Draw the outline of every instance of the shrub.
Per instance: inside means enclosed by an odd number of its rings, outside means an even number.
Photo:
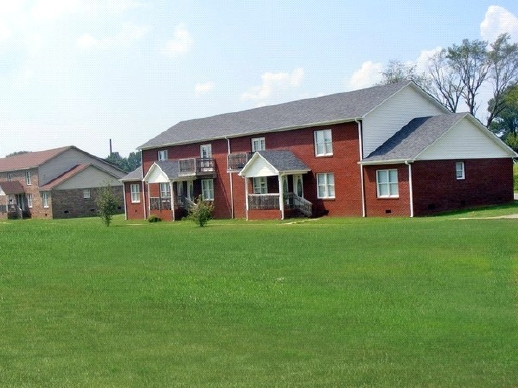
[[[147,221],[151,223],[155,222],[159,222],[163,220],[159,217],[155,215],[150,215],[147,219]]]
[[[204,202],[200,194],[197,198],[194,205],[190,207],[189,212],[188,218],[194,222],[201,227],[205,226],[205,225],[213,216],[214,206],[211,202],[205,201]]]
[[[106,226],[110,226],[111,221],[114,214],[116,214],[119,206],[119,203],[112,190],[111,186],[109,185],[102,187],[97,190],[97,196],[95,200],[96,205],[98,210],[96,211]]]

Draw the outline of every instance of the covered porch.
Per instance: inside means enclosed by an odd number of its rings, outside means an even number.
[[[272,150],[270,151],[257,151],[244,166],[239,175],[245,178],[246,215],[247,219],[283,219],[299,216],[312,217],[312,203],[304,199],[304,191],[303,176],[311,170],[289,150]]]
[[[0,218],[19,218],[21,219],[30,217],[28,206],[23,186],[17,181],[4,181],[0,183]]]

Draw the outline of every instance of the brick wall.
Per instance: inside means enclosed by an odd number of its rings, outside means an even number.
[[[54,190],[51,192],[52,208],[52,214],[53,218],[69,218],[84,217],[97,216],[97,208],[95,202],[97,195],[98,188],[90,188],[90,198],[84,198],[83,189],[59,190]],[[122,186],[111,187],[113,192],[120,204],[118,213],[123,213],[123,199]]]
[[[512,161],[509,157],[505,159],[478,159],[462,160],[465,165],[465,179],[457,180],[455,172],[455,160],[418,162],[413,165],[414,211],[417,217],[441,212],[487,205],[508,203],[513,201],[513,184]]]

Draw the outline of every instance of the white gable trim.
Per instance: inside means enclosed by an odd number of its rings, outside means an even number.
[[[256,152],[243,168],[239,174],[241,176],[247,178],[261,177],[268,176],[277,176],[281,173],[265,159],[260,153]]]
[[[170,180],[166,173],[155,163],[154,163],[148,171],[143,179],[143,181],[149,184],[152,183],[168,183],[171,181]]]

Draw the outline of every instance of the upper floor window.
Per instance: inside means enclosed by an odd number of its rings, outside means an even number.
[[[32,184],[31,179],[31,171],[29,170],[28,169],[25,173],[25,177],[26,183],[27,185],[31,185]]]
[[[212,149],[211,144],[205,144],[200,146],[200,157],[203,158],[212,158]]]
[[[461,180],[465,179],[465,167],[464,162],[456,162],[456,178],[457,180]]]
[[[377,192],[378,198],[395,198],[399,197],[398,184],[398,171],[395,169],[390,169],[386,170],[376,170]]]
[[[12,180],[12,173],[7,173],[7,180],[10,181]]]
[[[134,203],[140,203],[140,184],[132,184],[130,185],[131,197],[131,202]]]
[[[332,136],[331,129],[322,130],[316,131],[314,133],[315,155],[318,156],[328,156],[333,155],[332,142]]]
[[[158,161],[164,161],[168,159],[168,150],[159,150],[158,153]]]
[[[317,197],[322,199],[331,198],[335,198],[335,194],[334,173],[320,173],[316,174],[317,182]]]
[[[265,150],[265,138],[263,137],[259,138],[252,138],[251,140],[251,144],[252,152],[261,151]]]

